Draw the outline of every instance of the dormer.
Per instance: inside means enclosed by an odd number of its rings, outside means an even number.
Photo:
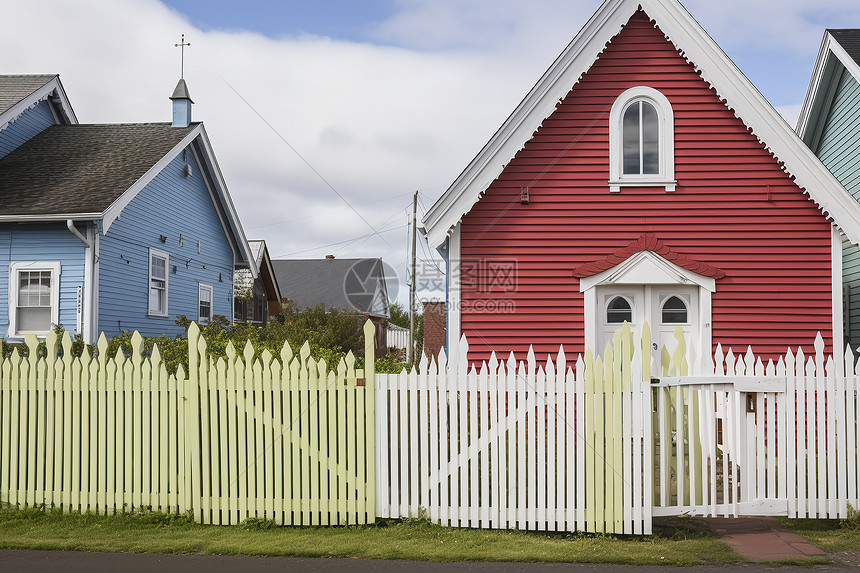
[[[0,159],[30,139],[53,125],[76,124],[77,120],[63,88],[58,75],[0,75]]]

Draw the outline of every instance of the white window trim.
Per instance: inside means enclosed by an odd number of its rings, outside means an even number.
[[[214,291],[213,286],[201,283],[198,283],[198,303],[197,307],[198,311],[198,324],[206,324],[210,322],[214,313]],[[210,315],[205,321],[200,315],[200,303],[201,299],[200,294],[204,291],[208,291],[209,295],[210,311],[209,309]]]
[[[8,291],[9,305],[9,337],[22,337],[29,333],[18,332],[17,325],[17,303],[19,275],[20,271],[49,271],[51,275],[51,325],[59,324],[59,284],[61,272],[61,263],[57,261],[20,261],[10,263]],[[31,333],[43,337],[48,334],[49,330]]]
[[[148,252],[148,277],[146,294],[147,298],[147,305],[148,309],[147,313],[149,316],[166,317],[170,314],[168,313],[169,293],[169,254],[165,252],[156,249],[150,248]],[[151,292],[153,275],[152,274],[152,261],[153,255],[165,259],[165,288],[165,296],[164,313],[155,313],[151,307]]]
[[[674,113],[670,102],[661,92],[646,86],[637,86],[624,91],[614,102],[610,112],[609,125],[609,166],[610,172],[608,184],[611,192],[620,192],[622,187],[636,186],[643,187],[665,187],[665,192],[674,192],[676,188],[674,150]],[[623,157],[622,114],[629,104],[639,100],[646,101],[653,105],[658,114],[659,160],[659,172],[655,174],[623,174],[622,163]]]

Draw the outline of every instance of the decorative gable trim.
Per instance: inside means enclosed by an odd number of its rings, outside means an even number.
[[[677,0],[606,0],[477,156],[428,212],[423,221],[430,245],[441,246],[454,227],[479,199],[508,163],[534,134],[590,67],[606,46],[640,7],[693,66],[768,150],[797,184],[816,204],[824,215],[832,220],[852,242],[860,244],[860,204],[852,198],[782,118]]]
[[[696,285],[710,292],[716,292],[716,283],[715,279],[688,270],[667,260],[659,255],[649,250],[643,250],[631,256],[615,267],[580,280],[580,292],[586,292],[600,285],[648,285],[669,284]]]
[[[696,261],[684,255],[676,253],[663,243],[660,239],[653,235],[645,234],[625,247],[605,257],[592,262],[581,265],[574,269],[573,276],[579,278],[586,278],[610,269],[628,260],[637,253],[645,251],[651,252],[677,266],[697,274],[714,279],[720,279],[726,276],[725,272],[706,263]]]
[[[0,131],[4,130],[24,112],[36,106],[43,101],[52,98],[64,117],[60,118],[55,115],[56,123],[61,124],[65,123],[74,124],[78,123],[67,96],[60,81],[59,76],[55,77],[0,115]]]

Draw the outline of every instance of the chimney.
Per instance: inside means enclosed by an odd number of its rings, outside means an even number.
[[[187,127],[191,122],[191,109],[193,102],[190,97],[186,83],[184,79],[180,79],[173,93],[170,97],[173,103],[173,110],[172,127]]]
[[[325,256],[325,259],[330,260],[336,259],[335,258],[335,256],[331,254]]]

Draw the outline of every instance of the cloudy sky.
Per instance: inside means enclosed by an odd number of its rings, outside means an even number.
[[[405,279],[408,256],[407,226],[414,191],[420,191],[420,212],[430,207],[484,144],[601,3],[597,0],[303,0],[222,2],[196,0],[5,0],[3,32],[0,36],[0,73],[59,73],[79,120],[84,123],[170,121],[170,96],[180,74],[180,53],[175,46],[183,32],[191,45],[185,52],[185,76],[194,102],[194,119],[204,121],[248,239],[266,239],[273,258],[319,258],[331,253],[340,258],[381,256]],[[860,27],[860,2],[849,0],[683,0],[686,7],[768,99],[794,125],[825,27]],[[427,245],[419,246],[419,260],[430,257]]]

